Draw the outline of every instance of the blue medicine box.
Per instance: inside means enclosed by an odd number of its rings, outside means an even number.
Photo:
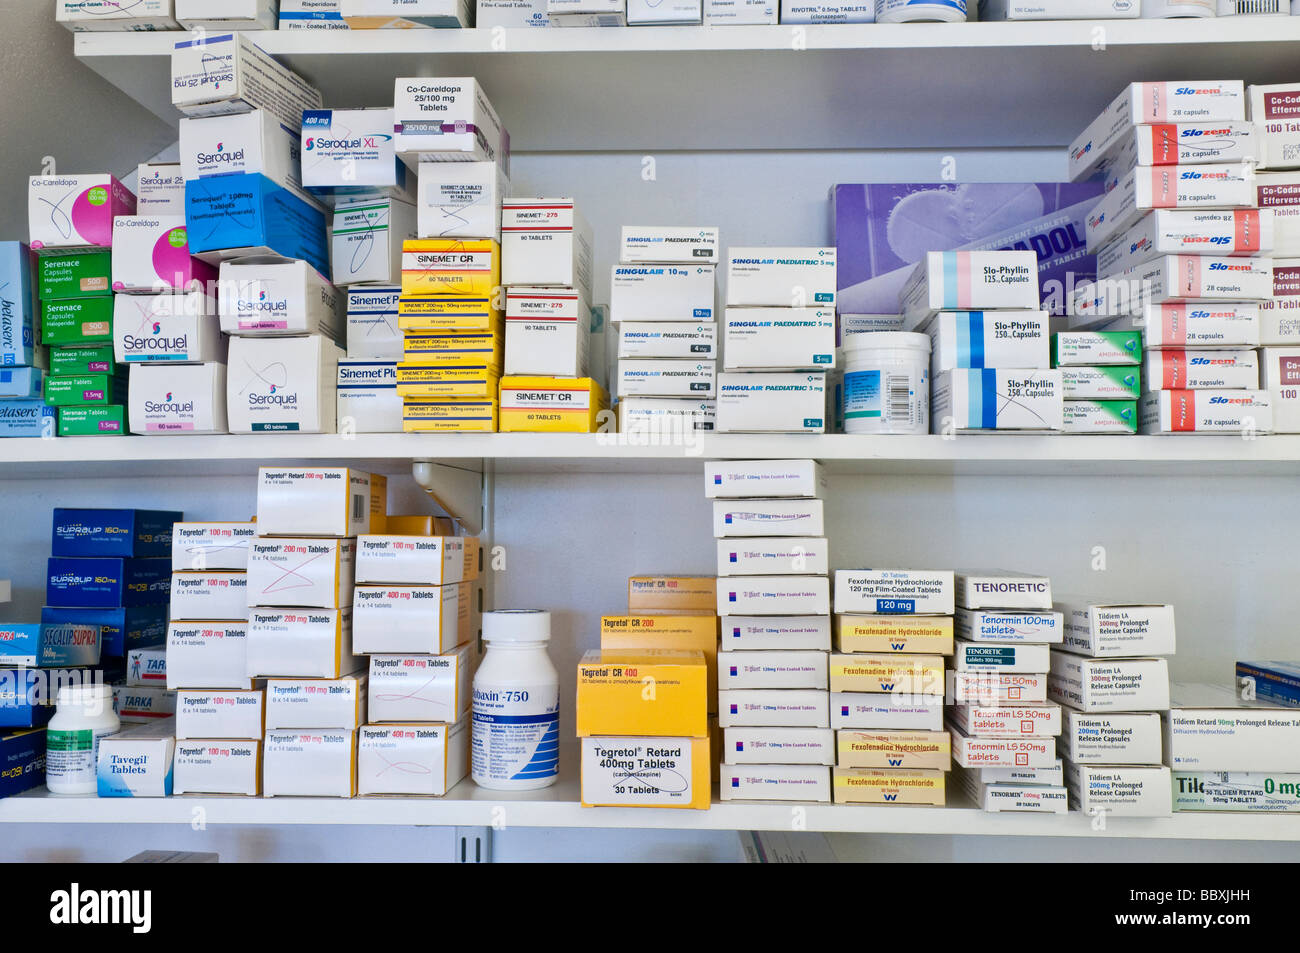
[[[34,318],[36,311],[34,306],[31,256],[27,245],[19,241],[0,242],[0,366],[29,366],[35,364],[36,344]]]
[[[0,733],[0,798],[7,797],[45,784],[46,731],[43,727],[24,730]]]
[[[93,558],[51,557],[48,561],[46,604],[52,606],[104,608],[168,605],[169,600],[171,562],[169,558]]]
[[[168,620],[168,605],[98,608],[54,607],[42,607],[41,618],[42,623],[65,623],[98,625],[101,630],[101,658],[124,658],[131,649],[165,646]]]
[[[33,367],[0,367],[0,399],[28,399],[41,397],[43,376],[41,369]]]
[[[55,712],[56,692],[50,692],[45,674],[29,668],[0,669],[0,728],[29,728],[49,723]]]
[[[123,509],[88,509],[54,508],[51,555],[73,557],[170,557],[174,523],[184,520],[182,512]]]
[[[54,436],[56,427],[56,408],[46,405],[41,398],[14,400],[0,400],[0,438],[10,438]]]
[[[201,258],[205,252],[225,252],[238,249],[240,255],[276,255],[287,258],[307,260],[320,274],[329,274],[329,257],[325,216],[322,211],[259,173],[214,176],[185,182],[186,221],[190,252]]]
[[[0,625],[0,667],[66,668],[98,665],[100,658],[101,632],[100,627],[90,624],[61,623],[57,624],[34,623]]]
[[[1238,661],[1236,665],[1237,682],[1240,687],[1244,678],[1253,678],[1255,698],[1263,702],[1289,707],[1300,707],[1300,662],[1290,661]]]

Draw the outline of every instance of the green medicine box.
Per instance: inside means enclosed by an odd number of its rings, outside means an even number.
[[[100,345],[55,347],[49,350],[49,375],[117,374],[119,370],[114,358],[114,350],[112,345]]]
[[[50,346],[112,343],[112,322],[114,306],[113,295],[102,297],[43,301],[41,305],[41,321],[42,343]]]
[[[60,407],[79,404],[83,405],[90,404],[105,405],[126,402],[126,379],[104,374],[88,374],[86,375],[50,376],[45,379],[44,400],[48,405]]]
[[[38,258],[38,296],[42,301],[75,298],[112,296],[111,273],[111,251],[107,249],[93,249],[75,252],[41,254]]]
[[[72,436],[98,436],[125,435],[128,431],[127,408],[123,405],[88,405],[66,406],[58,408],[58,433],[59,437]]]

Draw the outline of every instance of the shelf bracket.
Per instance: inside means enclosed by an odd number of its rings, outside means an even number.
[[[483,475],[477,472],[427,461],[413,461],[412,474],[415,482],[429,494],[436,506],[448,515],[458,519],[468,535],[479,535],[483,528]]]
[[[454,850],[453,863],[492,863],[492,829],[488,827],[455,827]]]

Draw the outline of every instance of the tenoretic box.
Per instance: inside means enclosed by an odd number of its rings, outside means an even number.
[[[285,606],[332,609],[350,606],[352,598],[356,545],[352,539],[272,537],[259,537],[250,542],[247,576],[248,603],[253,606]]]
[[[50,557],[45,599],[48,605],[92,608],[127,607],[167,604],[170,582],[170,560],[165,558]]]
[[[209,688],[250,689],[253,683],[247,674],[248,639],[249,623],[233,622],[173,622],[168,626],[167,649],[167,689],[172,690],[187,688],[205,689]]]
[[[1098,275],[1111,275],[1145,263],[1163,254],[1206,254],[1249,257],[1271,252],[1274,246],[1274,211],[1267,209],[1156,209],[1146,214],[1124,233],[1097,250]]]
[[[1048,315],[1046,311],[945,311],[939,313],[929,325],[931,344],[931,370],[933,374],[956,368],[1046,368],[1050,366],[1048,342]]]
[[[997,569],[989,570],[967,570],[955,574],[956,604],[966,609],[1028,609],[1051,610],[1052,604],[1050,579],[1043,576]]]
[[[1192,685],[1178,684],[1171,687],[1171,703],[1166,722],[1165,742],[1168,765],[1179,771],[1239,771],[1300,772],[1300,710],[1274,701],[1243,701],[1232,689],[1217,685]]]
[[[888,653],[906,652],[927,655],[951,655],[953,651],[953,618],[946,616],[920,616],[844,614],[837,616],[836,646],[841,652]]]
[[[265,687],[265,721],[267,729],[312,728],[337,728],[355,730],[366,722],[366,674],[359,673],[335,679],[267,679]]]
[[[926,615],[951,615],[954,610],[954,574],[949,571],[897,570],[835,570],[835,613]]]
[[[937,433],[946,425],[961,431],[1009,430],[1043,432],[1062,430],[1062,379],[1060,370],[956,369],[935,376],[932,390],[931,419]]]
[[[1061,643],[1065,634],[1065,621],[1061,612],[1049,611],[982,609],[959,608],[956,612],[953,630],[958,637],[969,642],[1034,643]]]
[[[718,581],[716,606],[718,614],[761,615],[793,615],[826,614],[830,611],[829,581],[826,577],[787,575],[765,576],[729,576]]]
[[[1048,696],[1053,700],[1087,713],[1138,711],[1162,711],[1169,707],[1170,692],[1167,661],[1161,658],[1092,659],[1061,650],[1051,650]]]
[[[1157,712],[1088,714],[1064,708],[1064,726],[1061,732],[1061,754],[1066,759],[1077,764],[1135,765],[1155,765],[1163,762],[1161,717]]]
[[[245,32],[193,36],[176,43],[171,59],[172,103],[187,116],[212,116],[266,109],[292,130],[300,129],[304,111],[321,108],[322,102],[320,92],[258,48]]]
[[[728,307],[740,306],[790,308],[834,308],[836,285],[836,248],[829,247],[790,248],[729,248],[727,255],[727,280],[726,303]]]
[[[828,651],[831,645],[829,617],[819,615],[797,616],[750,616],[728,615],[721,618],[722,637],[720,646],[725,650],[813,650]]]
[[[820,537],[824,534],[823,503],[820,499],[797,499],[774,499],[718,500],[713,503],[714,536],[723,539],[733,539],[741,537]]]
[[[966,310],[1036,310],[1039,303],[1038,267],[1036,253],[1029,251],[949,251],[926,253],[900,292],[900,307],[904,316],[904,329],[921,327],[938,312]]]
[[[261,741],[257,740],[188,739],[177,742],[174,758],[174,794],[218,794],[255,796],[260,793],[262,776]]]
[[[260,534],[266,536],[309,536],[350,537],[383,531],[387,505],[387,477],[347,468],[293,468],[263,467],[258,469],[257,526]]]
[[[1112,816],[1164,817],[1172,813],[1170,768],[1162,766],[1110,766],[1079,764],[1068,760],[1065,764],[1065,781],[1070,793],[1071,808],[1094,816],[1101,813]]]
[[[1063,647],[1069,651],[1093,657],[1126,657],[1171,655],[1175,653],[1174,606],[1166,604],[1137,605],[1105,604],[1074,605],[1063,605],[1065,635]]]
[[[1266,433],[1272,430],[1272,404],[1268,390],[1165,390],[1146,393],[1139,404],[1142,433],[1224,432],[1231,433],[1260,432]]]
[[[1260,375],[1256,351],[1249,348],[1222,350],[1168,348],[1148,353],[1146,364],[1145,385],[1147,391],[1162,390],[1255,390],[1260,388]]]
[[[1056,741],[1054,737],[1035,738],[1031,737],[997,738],[974,737],[967,735],[955,727],[949,726],[954,763],[965,768],[998,767],[1018,767],[1033,768],[1054,766],[1057,762]]]
[[[243,690],[179,690],[176,694],[175,729],[177,739],[210,738],[257,740],[264,735],[264,711],[265,697],[263,689]]]
[[[442,796],[468,774],[471,730],[469,718],[463,718],[455,724],[423,724],[419,723],[361,726],[357,739],[357,775],[359,795]]]
[[[449,584],[438,586],[391,586],[357,585],[353,597],[353,650],[359,654],[391,653],[414,654],[440,654],[449,652],[474,634],[469,629],[470,601],[471,592],[468,584]]]
[[[814,574],[825,575],[828,571],[828,544],[825,537],[788,537],[754,538],[726,538],[717,542],[717,564],[719,577],[742,575]]]
[[[116,216],[135,214],[137,198],[111,174],[42,175],[29,177],[28,200],[29,239],[31,249],[109,247],[112,243],[113,221]]]
[[[762,499],[771,497],[792,498],[820,498],[826,487],[826,479],[820,463],[813,460],[778,460],[734,461],[711,461],[705,464],[705,496],[711,499]]]
[[[1046,672],[1049,666],[1047,645],[1027,643],[1001,644],[985,642],[968,642],[957,638],[955,642],[954,667],[959,671],[1036,674]]]
[[[55,556],[86,557],[161,557],[171,554],[173,526],[183,518],[181,512],[147,510],[66,508],[56,507],[53,512],[51,540],[51,554]]]
[[[585,652],[577,667],[576,731],[579,736],[612,735],[706,737],[708,704],[706,681],[707,669],[703,653],[641,649],[622,651],[601,649]],[[652,679],[656,689],[653,699],[647,700],[643,693],[646,679]]]
[[[721,727],[829,727],[829,692],[820,690],[757,689],[753,690],[723,690],[719,692],[719,723]]]
[[[248,627],[247,674],[252,677],[338,678],[354,670],[357,664],[352,655],[351,635],[352,609],[273,609],[251,608]]]
[[[802,651],[781,650],[769,651],[722,652],[718,654],[718,684],[723,689],[824,689],[827,684],[827,653],[820,651]]]
[[[247,576],[244,572],[172,572],[169,615],[172,620],[182,621],[199,620],[247,620],[249,607]]]
[[[395,79],[394,106],[395,151],[407,165],[418,167],[419,162],[470,161],[493,161],[499,163],[508,176],[510,151],[509,136],[476,79],[459,77],[400,78]]]
[[[805,370],[828,369],[835,366],[836,321],[833,309],[777,307],[767,308],[729,308],[725,312],[723,327],[724,335],[724,366],[727,371],[750,370]]]

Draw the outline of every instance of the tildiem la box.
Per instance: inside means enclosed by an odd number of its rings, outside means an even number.
[[[1064,712],[1064,726],[1060,740],[1062,756],[1070,762],[1112,765],[1155,765],[1163,762],[1161,715],[1155,712],[1127,713],[1087,714],[1066,708]]]
[[[876,732],[841,730],[836,734],[837,765],[841,768],[925,769],[947,771],[951,765],[951,738],[946,731],[880,731]]]
[[[621,651],[600,649],[587,651],[578,664],[576,727],[578,736],[615,735],[682,737],[707,737],[707,667],[702,653],[644,649]]]
[[[907,652],[934,655],[951,655],[954,649],[953,634],[953,618],[946,616],[915,616],[842,614],[836,617],[836,644],[841,652],[890,653]]]
[[[834,799],[836,803],[882,803],[918,804],[941,806],[945,805],[945,773],[941,770],[922,770],[857,768],[837,767],[833,771]]]
[[[287,606],[334,609],[352,604],[356,543],[350,539],[260,537],[250,543],[247,588],[249,604],[255,606]]]
[[[1065,761],[1065,781],[1070,794],[1072,808],[1089,815],[1095,815],[1102,812],[1111,816],[1162,817],[1172,814],[1171,772],[1167,766],[1132,766],[1088,765]]]
[[[882,570],[863,569],[859,570],[835,570],[835,613],[927,615],[951,615],[954,610],[954,574],[949,571]]]
[[[1125,657],[1173,655],[1176,647],[1173,605],[1164,604],[1140,605],[1110,605],[1094,604],[1063,607],[1065,618],[1065,634],[1063,647],[1069,651],[1094,657]]]
[[[359,795],[443,796],[468,774],[470,746],[470,719],[465,717],[453,724],[436,724],[418,723],[364,726],[359,729],[357,740],[357,775]]]
[[[383,532],[387,507],[387,480],[384,476],[346,468],[315,468],[293,469],[263,467],[258,470],[257,527],[262,536],[309,536],[346,537]]]
[[[602,737],[581,738],[581,802],[584,807],[607,806],[707,809],[711,806],[710,741],[707,737]]]
[[[1174,811],[1199,811],[1257,813],[1300,813],[1300,775],[1259,772],[1173,772]]]
[[[1170,691],[1167,662],[1162,658],[1093,659],[1059,650],[1051,650],[1048,695],[1052,700],[1088,713],[1116,711],[1161,711],[1170,708]]]

